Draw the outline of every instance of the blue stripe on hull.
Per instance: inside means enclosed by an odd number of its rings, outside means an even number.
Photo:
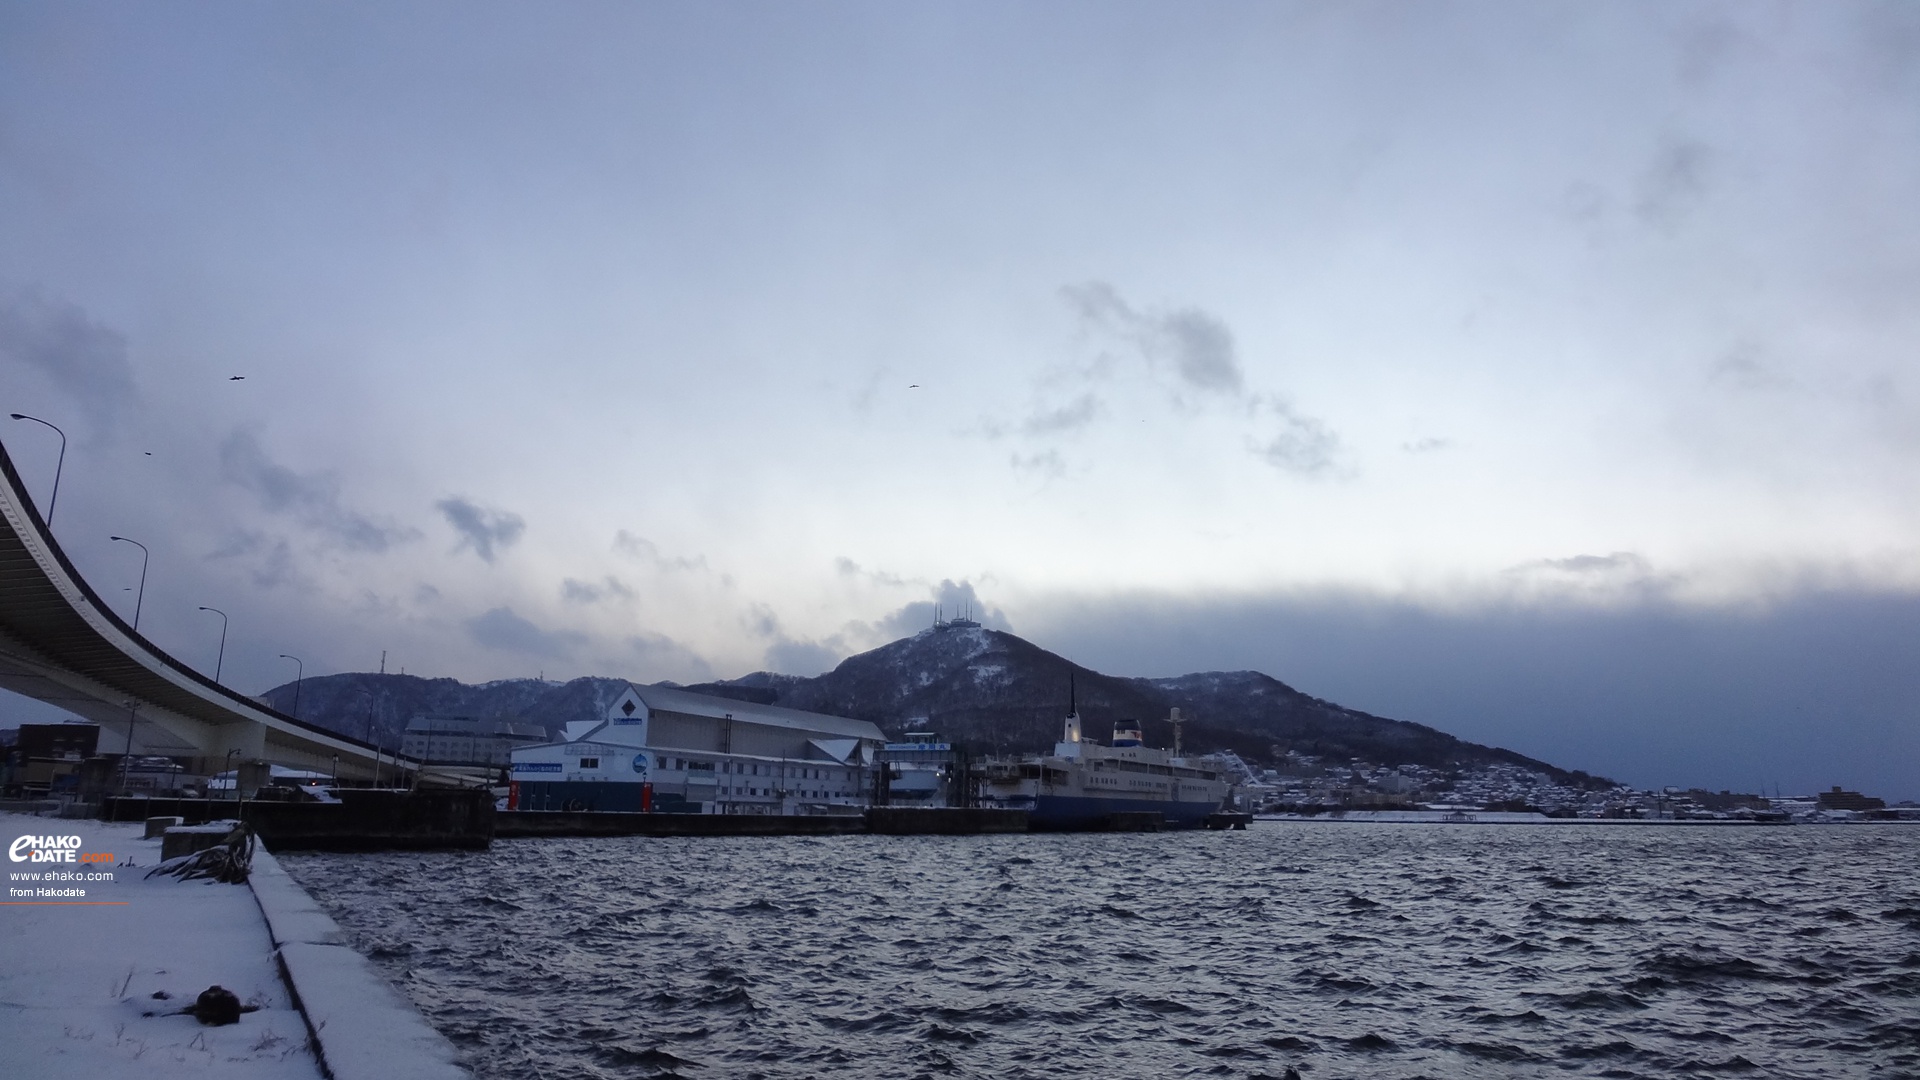
[[[1109,815],[1122,812],[1156,812],[1164,815],[1169,824],[1180,827],[1198,827],[1219,805],[1208,802],[1175,802],[1160,800],[1041,795],[1036,797],[1030,816],[1030,827],[1037,829],[1069,829],[1098,827],[1104,825]]]

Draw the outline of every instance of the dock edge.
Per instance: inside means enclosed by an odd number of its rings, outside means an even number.
[[[413,1004],[352,947],[346,934],[262,846],[254,851],[249,884],[268,925],[282,975],[295,1007],[305,1020],[320,1069],[331,1080],[380,1080],[402,1076],[414,1080],[472,1080],[471,1073],[460,1065],[453,1043],[424,1020]]]

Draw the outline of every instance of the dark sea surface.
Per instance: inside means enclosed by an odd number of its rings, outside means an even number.
[[[1920,827],[1894,825],[1761,828],[1256,823],[1248,832],[964,837],[509,839],[482,853],[284,855],[281,860],[458,1047],[481,1080],[629,1077],[1283,1077],[1290,1066],[1304,1077],[1920,1077]]]

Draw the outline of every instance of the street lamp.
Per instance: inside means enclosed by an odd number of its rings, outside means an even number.
[[[11,418],[15,420],[30,420],[53,429],[60,436],[61,446],[57,462],[55,479],[46,517],[46,523],[50,531],[54,511],[57,500],[58,487],[64,463],[64,453],[67,441],[63,431],[52,423],[26,414],[12,413]]]
[[[357,690],[353,692],[363,695],[367,698],[366,731],[366,740],[369,744],[373,744],[373,712],[375,700],[373,692],[366,690]],[[375,743],[376,757],[375,787],[378,783],[378,747]]]
[[[227,614],[216,608],[205,606],[199,606],[198,610],[212,612],[219,615],[223,621],[216,667],[215,683],[219,685],[224,656],[224,643],[227,632],[228,622]]]
[[[110,537],[110,540],[130,543],[140,548],[143,553],[143,561],[139,587],[136,600],[136,610],[132,628],[137,632],[144,592],[144,586],[150,555],[146,546],[138,541],[116,535]]]
[[[122,784],[121,793],[123,798],[129,795],[131,750],[133,743],[134,727],[137,717],[138,702],[127,701],[129,711],[128,730],[125,753],[123,755]]]
[[[367,699],[367,709],[365,727],[367,743],[372,743],[372,737],[374,695],[372,691],[364,690],[355,690],[354,692],[363,696]]]
[[[237,769],[231,768],[233,756],[241,752],[237,747],[226,752],[225,764],[227,771],[231,771],[236,800],[237,808],[240,802],[240,784]]]
[[[294,659],[297,665],[296,685],[292,713],[295,719],[299,719],[299,699],[304,667],[303,662],[297,657],[287,654],[279,654],[279,658]]]

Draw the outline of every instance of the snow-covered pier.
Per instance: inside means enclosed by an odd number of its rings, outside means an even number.
[[[400,1076],[467,1080],[451,1045],[351,947],[344,934],[264,849],[256,849],[249,884],[239,886],[145,874],[160,862],[161,839],[144,839],[139,825],[0,814],[8,883],[0,904],[0,1076],[110,1080],[180,1076],[355,1080]],[[215,984],[230,990],[248,1007],[237,1023],[211,1026],[182,1011]]]

